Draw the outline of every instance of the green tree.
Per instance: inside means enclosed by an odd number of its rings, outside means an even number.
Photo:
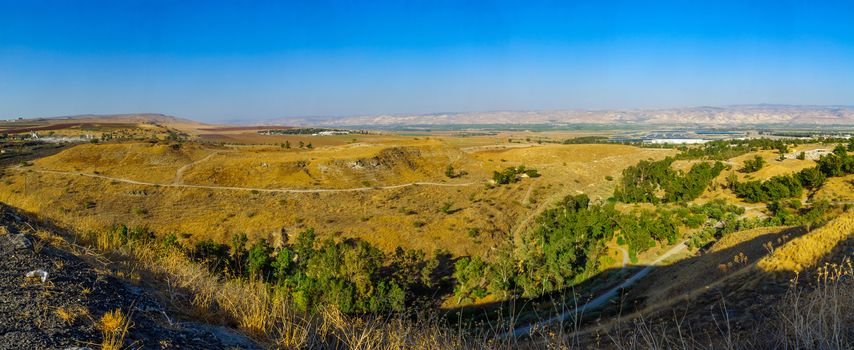
[[[759,170],[764,167],[765,161],[763,157],[757,155],[753,159],[745,161],[743,165],[742,171],[746,173],[750,173],[755,172]]]
[[[486,282],[484,278],[487,265],[478,255],[473,257],[461,257],[455,264],[454,279],[456,280],[455,291],[459,303],[466,299],[474,297],[481,298],[487,296],[487,291],[483,285]]]
[[[271,265],[273,272],[273,277],[280,282],[285,281],[288,277],[292,275],[293,262],[294,254],[292,250],[288,247],[284,247],[278,251],[274,260]]]
[[[271,271],[271,267],[272,260],[271,255],[273,251],[272,247],[263,239],[261,239],[253,244],[251,248],[249,249],[247,257],[246,272],[248,276],[255,278],[268,279]]]

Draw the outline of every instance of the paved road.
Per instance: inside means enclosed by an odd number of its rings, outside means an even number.
[[[611,299],[617,296],[620,290],[624,289],[632,285],[651,272],[654,267],[666,259],[686,249],[685,240],[676,245],[659,257],[648,266],[645,267],[627,279],[617,286],[607,291],[601,295],[582,305],[550,318],[536,322],[532,324],[514,329],[512,332],[512,337],[519,337],[530,333],[532,328],[545,326],[552,323],[564,321],[577,314],[582,314],[589,309],[594,309],[603,305]]]
[[[162,184],[107,176],[80,172],[28,169],[34,172],[52,174],[82,176],[120,182],[137,185],[160,187],[192,188],[218,190],[251,191],[274,193],[321,193],[354,192],[402,188],[412,186],[462,187],[470,186],[476,184],[475,182],[459,183],[414,182],[395,185],[370,187],[365,187],[338,189],[282,189],[258,188],[230,186],[219,186],[197,185],[177,183]],[[18,170],[23,171],[20,167]]]

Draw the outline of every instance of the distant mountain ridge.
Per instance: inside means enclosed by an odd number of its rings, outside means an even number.
[[[87,114],[67,116],[62,116],[39,118],[32,118],[35,119],[60,120],[67,120],[93,122],[108,120],[111,122],[154,123],[162,124],[181,123],[185,123],[189,124],[198,122],[192,120],[159,113],[129,113],[125,114]]]
[[[792,125],[854,125],[854,106],[807,106],[785,105],[737,105],[721,107],[704,106],[696,107],[653,109],[624,109],[590,110],[577,109],[530,111],[502,111],[417,114],[393,114],[321,118],[284,118],[269,120],[262,124],[281,125],[352,126],[357,125],[373,126],[481,124],[646,124],[657,125],[680,124],[721,125],[748,125],[769,124]]]
[[[387,127],[417,125],[428,125],[523,124],[612,124],[635,125],[686,125],[723,126],[755,125],[806,126],[854,125],[854,106],[816,106],[760,104],[756,105],[706,106],[652,109],[614,109],[592,110],[576,109],[511,111],[453,112],[422,114],[390,114],[332,117],[291,117],[254,121],[247,119],[216,123],[206,123],[159,113],[138,113],[97,115],[91,114],[37,118],[28,118],[54,121],[71,120],[78,122],[114,122],[151,123],[198,127],[207,125],[308,126],[336,127],[341,126],[364,126]]]

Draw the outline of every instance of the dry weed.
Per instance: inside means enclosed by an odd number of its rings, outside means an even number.
[[[120,309],[115,309],[104,314],[100,320],[100,326],[102,333],[102,339],[101,348],[104,350],[120,350],[124,345],[124,340],[128,330],[133,326],[129,316],[124,315]]]

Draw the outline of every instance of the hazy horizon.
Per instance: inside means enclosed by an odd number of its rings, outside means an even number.
[[[739,2],[638,4],[626,2],[613,5],[542,2],[517,5],[507,2],[476,3],[440,2],[410,3],[383,2],[367,4],[345,1],[306,4],[262,2],[240,7],[204,2],[46,2],[0,2],[0,117],[23,117],[152,112],[204,121],[255,120],[282,118],[425,114],[513,110],[638,109],[761,104],[852,106],[854,69],[854,5],[842,2],[812,4],[790,1],[743,4]]]

